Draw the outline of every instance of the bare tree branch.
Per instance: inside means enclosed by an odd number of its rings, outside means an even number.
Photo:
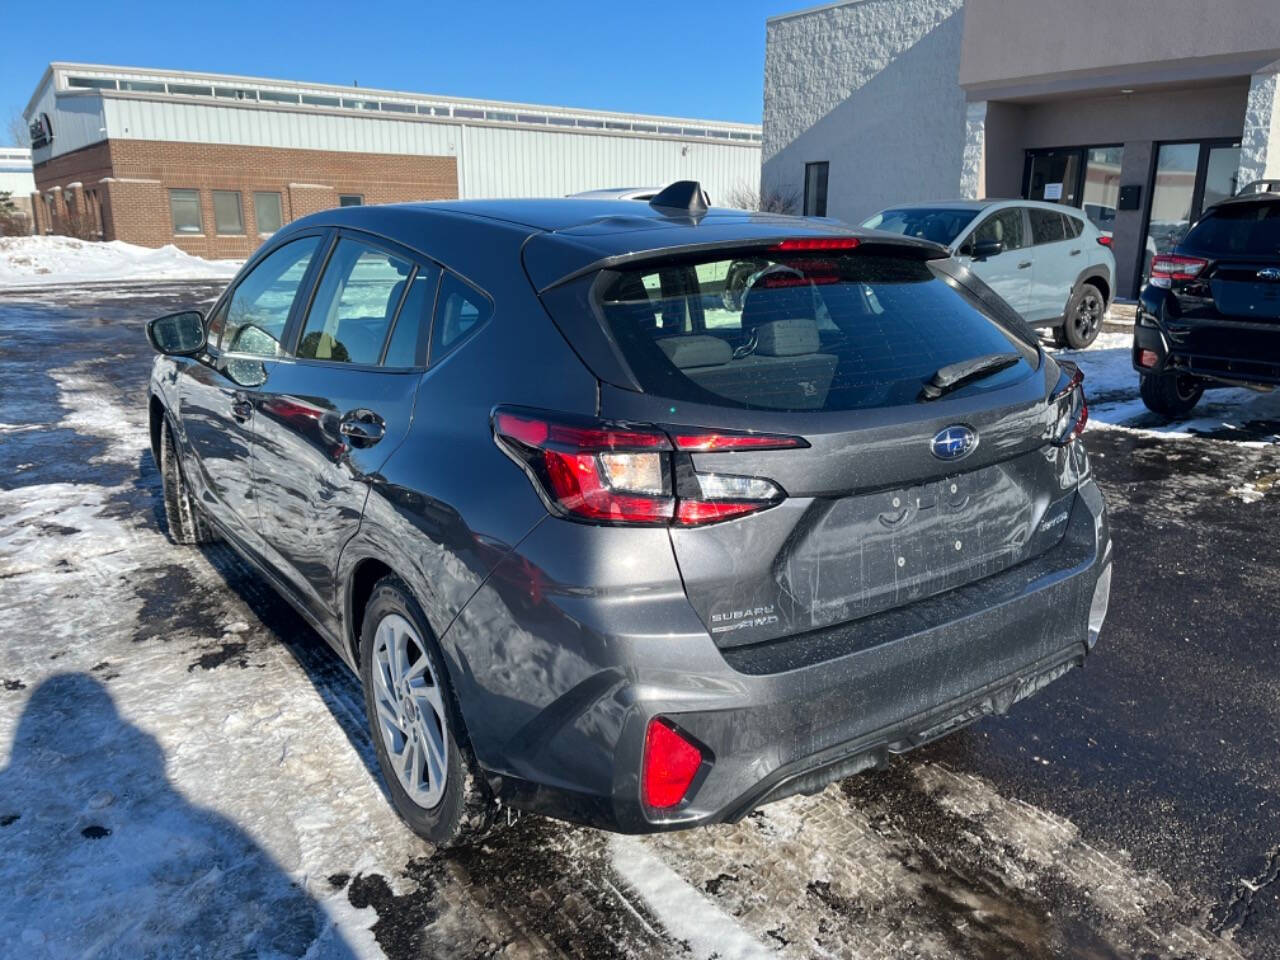
[[[11,111],[7,124],[6,133],[9,146],[30,147],[31,143],[29,128],[27,123],[19,109],[15,108]]]
[[[795,214],[799,212],[801,205],[800,193],[796,189],[774,185],[766,185],[761,192],[749,184],[741,183],[730,189],[725,200],[730,207],[755,211],[786,214]]]

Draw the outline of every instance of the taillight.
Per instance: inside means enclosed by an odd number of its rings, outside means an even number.
[[[1051,442],[1056,446],[1064,446],[1071,443],[1084,432],[1088,421],[1088,408],[1083,388],[1084,374],[1077,365],[1068,361],[1058,361],[1062,369],[1058,386],[1049,401],[1057,407],[1055,422],[1051,434]]]
[[[654,809],[672,808],[683,801],[703,762],[702,751],[678,732],[671,723],[661,717],[650,720],[647,730],[642,765],[642,793],[645,804]]]
[[[1202,258],[1176,254],[1157,254],[1152,260],[1149,280],[1156,287],[1169,288],[1174,281],[1187,281],[1196,279],[1207,265],[1208,261]]]
[[[1113,238],[1109,235],[1101,235],[1096,238],[1098,244],[1109,248],[1113,246]]]
[[[689,453],[783,449],[808,446],[800,437],[679,429],[669,434],[657,426],[607,422],[501,407],[493,415],[494,434],[499,446],[524,467],[550,508],[559,515],[580,521],[621,525],[696,526],[730,519],[768,508],[783,499],[785,493],[769,478],[695,472]]]

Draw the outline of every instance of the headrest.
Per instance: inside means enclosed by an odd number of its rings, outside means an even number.
[[[666,337],[655,342],[677,368],[684,369],[721,365],[729,363],[733,354],[732,348],[726,341],[713,336],[701,335]]]
[[[755,334],[757,343],[755,351],[757,355],[780,357],[803,355],[817,353],[820,348],[820,339],[817,325],[813,320],[801,318],[772,321],[762,324],[756,328]]]

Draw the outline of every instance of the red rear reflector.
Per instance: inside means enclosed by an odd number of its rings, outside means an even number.
[[[784,240],[774,245],[771,249],[778,252],[799,251],[834,250],[849,250],[857,248],[860,244],[860,239],[852,237],[805,237]]]
[[[655,718],[648,724],[642,767],[642,791],[645,804],[652,808],[663,809],[674,807],[683,800],[703,761],[702,752],[683,737],[665,719]]]
[[[1103,235],[1097,238],[1097,243],[1106,247],[1112,247],[1113,243],[1113,239],[1111,236]]]
[[[1158,356],[1154,351],[1147,349],[1140,350],[1139,361],[1140,366],[1147,368],[1154,368],[1158,363]]]
[[[703,433],[695,434],[673,433],[672,438],[678,450],[694,452],[713,452],[748,449],[761,450],[784,449],[807,447],[808,443],[799,437],[780,435],[752,434]]]

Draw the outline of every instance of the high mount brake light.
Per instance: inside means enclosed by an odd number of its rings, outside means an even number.
[[[1207,259],[1176,254],[1158,254],[1152,259],[1149,280],[1156,287],[1169,288],[1174,281],[1188,281],[1197,279],[1208,264]]]
[[[1051,442],[1056,446],[1065,446],[1075,441],[1085,430],[1088,420],[1088,407],[1083,388],[1084,374],[1077,365],[1061,361],[1063,376],[1066,381],[1050,398],[1050,402],[1059,406]]]
[[[779,252],[806,251],[839,250],[849,250],[856,249],[860,244],[860,239],[853,237],[804,237],[784,240],[773,245],[770,249]]]
[[[695,526],[726,520],[768,508],[783,498],[783,492],[768,478],[698,473],[692,469],[691,453],[789,449],[809,446],[799,437],[689,430],[667,433],[656,427],[590,420],[501,407],[493,414],[493,428],[497,444],[525,469],[551,508],[559,514],[580,521],[618,525]]]

